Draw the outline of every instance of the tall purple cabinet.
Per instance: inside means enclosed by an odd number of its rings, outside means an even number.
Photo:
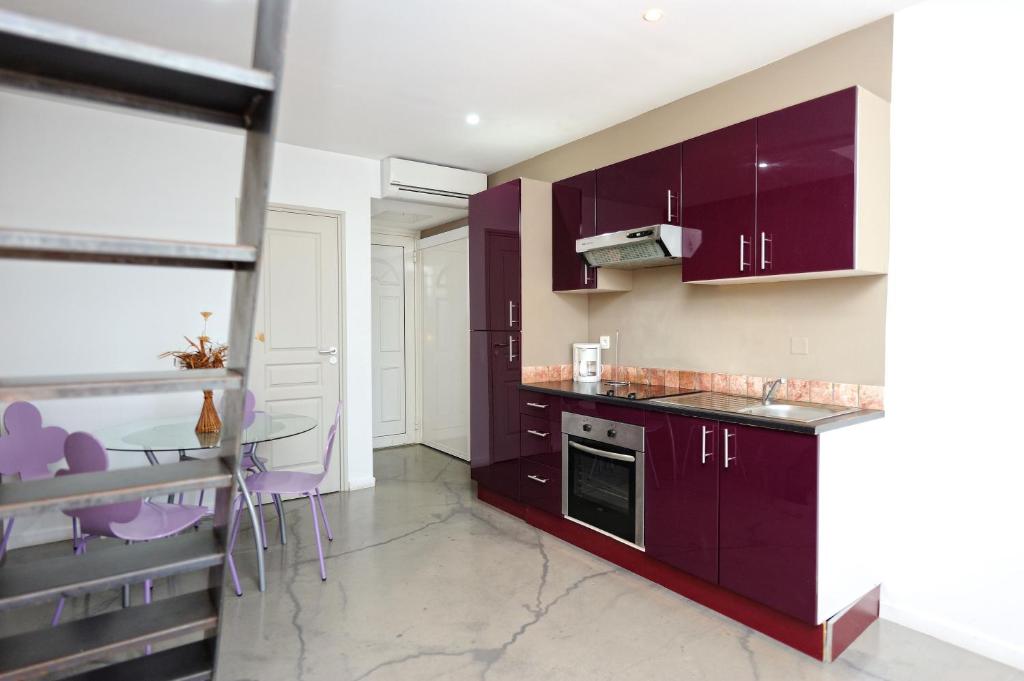
[[[519,499],[519,400],[518,389],[521,379],[521,277],[519,228],[520,224],[521,181],[515,180],[473,195],[469,201],[469,260],[471,348],[470,386],[471,431],[470,440],[472,478],[480,485],[511,498]]]

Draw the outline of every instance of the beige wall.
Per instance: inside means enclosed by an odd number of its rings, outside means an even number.
[[[523,179],[522,187],[520,230],[522,261],[522,366],[530,366],[571,363],[572,342],[585,342],[588,338],[588,296],[576,294],[561,294],[552,292],[551,247],[552,211],[550,183]]]
[[[797,377],[850,383],[884,385],[885,277],[873,277],[717,287],[680,284],[677,267],[636,271],[632,293],[590,295],[588,338],[622,332],[621,362],[630,365]],[[892,17],[849,32],[743,75],[493,174],[488,180],[492,186],[517,176],[552,181],[623,159],[855,84],[890,99],[892,52]],[[523,244],[525,308],[528,269],[550,268],[550,249],[543,263],[529,262],[542,254]],[[532,337],[560,333],[558,317],[546,325],[525,327],[531,311],[524,308],[524,326]],[[571,361],[568,349],[561,357],[535,356],[525,347],[524,364],[564,363]],[[790,355],[790,339],[794,336],[809,338],[809,355]]]

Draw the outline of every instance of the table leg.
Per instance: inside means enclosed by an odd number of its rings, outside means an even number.
[[[281,544],[285,545],[287,541],[286,528],[282,499],[280,495],[274,494],[272,496],[278,515],[280,532]],[[261,472],[268,472],[266,466],[257,458],[256,454],[258,443],[254,443],[251,453],[251,457],[254,463]]]
[[[256,551],[258,574],[258,583],[259,591],[264,592],[266,588],[265,578],[264,555],[262,546],[263,541],[258,517],[249,492],[241,472],[236,469],[236,477],[240,490],[242,496],[248,510],[253,528]]]
[[[159,465],[159,462],[153,450],[143,450],[148,460],[151,465]],[[174,503],[174,494],[168,495],[167,503]]]

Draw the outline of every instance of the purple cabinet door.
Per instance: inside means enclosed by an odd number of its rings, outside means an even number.
[[[816,436],[720,423],[719,530],[719,585],[809,623],[816,624],[817,463],[818,443]]]
[[[577,239],[595,234],[595,191],[596,171],[591,171],[553,183],[552,188],[552,291],[566,291],[596,288],[595,271],[576,253],[575,244]]]
[[[471,475],[479,484],[513,499],[519,498],[519,467],[520,417],[519,386],[521,378],[520,350],[521,338],[518,332],[486,332],[476,331],[471,334]]]
[[[519,238],[520,180],[515,180],[484,191],[469,198],[469,261],[470,293],[470,327],[475,330],[520,330],[520,261]]]
[[[681,143],[667,147],[596,170],[596,233],[600,234],[656,224],[680,224],[681,160]]]
[[[851,88],[757,118],[757,201],[756,272],[767,275],[836,270],[854,268],[855,226],[855,160],[856,88]]]
[[[682,278],[683,282],[750,276],[755,275],[754,264],[757,121],[750,120],[697,137],[682,143],[682,224],[684,231]]]
[[[718,422],[657,412],[647,412],[645,421],[646,435],[644,505],[645,529],[645,547],[648,555],[712,583],[718,581],[718,512],[719,458],[717,450]]]

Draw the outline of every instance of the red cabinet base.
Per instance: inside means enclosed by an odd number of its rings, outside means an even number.
[[[682,572],[618,541],[554,514],[500,495],[479,486],[476,494],[480,500],[522,519],[529,524],[733,619],[818,660],[833,661],[878,617],[880,587],[876,587],[846,609],[819,625],[811,625],[718,586]]]

